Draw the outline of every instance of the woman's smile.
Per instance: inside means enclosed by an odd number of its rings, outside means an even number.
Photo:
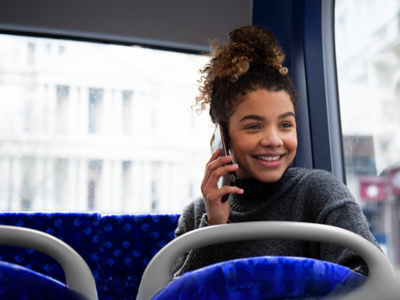
[[[280,155],[259,155],[253,156],[261,165],[267,168],[272,168],[277,167],[282,163],[282,159],[284,155],[284,154]]]
[[[280,179],[295,157],[297,145],[296,122],[295,117],[294,108],[289,96],[285,91],[273,92],[262,89],[248,93],[232,115],[229,120],[229,143],[230,151],[234,158],[234,162],[238,164],[240,168],[235,172],[239,178],[253,178],[263,182],[274,182]]]

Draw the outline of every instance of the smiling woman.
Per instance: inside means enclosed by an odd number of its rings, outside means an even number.
[[[212,225],[254,221],[292,221],[325,224],[344,228],[360,235],[379,247],[371,232],[359,206],[345,185],[330,173],[325,171],[290,167],[297,150],[296,115],[297,97],[287,69],[282,66],[284,55],[271,33],[260,27],[245,26],[230,32],[230,44],[215,46],[214,58],[202,69],[205,75],[204,86],[200,88],[201,94],[196,100],[202,109],[209,103],[211,117],[214,123],[219,123],[227,134],[227,146],[231,155],[219,157],[220,153],[219,149],[213,153],[206,167],[201,187],[203,196],[188,205],[184,210],[175,233],[176,237],[195,229]],[[269,255],[286,256],[299,256],[324,260],[346,266],[367,276],[369,270],[361,258],[349,250],[327,244],[286,240],[257,240],[242,242],[224,243],[191,250],[177,260],[173,267],[174,277],[179,276],[186,272],[223,261],[248,257]],[[229,172],[236,172],[235,186],[218,187],[219,178]],[[230,194],[227,202],[221,200],[226,194]]]
[[[297,145],[296,123],[293,105],[288,94],[285,91],[273,92],[263,89],[259,89],[246,95],[244,101],[239,104],[234,114],[230,117],[229,122],[230,151],[239,167],[236,173],[238,178],[254,178],[262,182],[274,182],[280,179],[295,157]]]

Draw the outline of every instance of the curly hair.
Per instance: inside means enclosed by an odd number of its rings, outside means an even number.
[[[230,41],[228,45],[224,45],[217,41],[212,41],[211,45],[213,58],[200,71],[202,75],[199,82],[204,84],[199,87],[200,94],[196,99],[197,111],[201,111],[210,105],[210,114],[211,118],[214,123],[218,122],[228,129],[229,118],[243,99],[243,96],[249,92],[259,89],[265,89],[271,91],[284,91],[288,93],[295,109],[297,108],[297,98],[294,86],[288,74],[288,69],[282,66],[285,56],[284,51],[279,47],[276,39],[270,32],[263,28],[258,26],[242,26],[230,32],[229,35]]]

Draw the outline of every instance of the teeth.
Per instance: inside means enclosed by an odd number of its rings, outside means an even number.
[[[268,161],[275,161],[279,159],[281,157],[279,156],[257,156],[256,158],[261,160]]]

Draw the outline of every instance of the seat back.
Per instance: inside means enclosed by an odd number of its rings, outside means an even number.
[[[102,264],[101,268],[102,274],[98,287],[99,299],[134,299],[137,293],[143,272],[147,265],[156,253],[164,246],[173,239],[179,216],[177,215],[106,215],[102,217],[101,240],[102,255],[100,260]]]
[[[98,212],[86,213],[59,213],[23,212],[6,212],[0,214],[0,225],[6,225],[19,226],[43,231],[60,239],[69,245],[82,256],[89,266],[95,278],[99,299],[133,299],[137,293],[143,272],[148,263],[161,248],[174,238],[174,231],[177,226],[179,215],[159,215],[151,214],[135,215],[131,214],[121,215],[102,215]],[[41,252],[26,248],[15,247],[0,245],[0,261],[3,261],[20,265],[65,283],[64,273],[58,262]]]
[[[42,231],[62,240],[78,252],[87,263],[96,280],[100,271],[99,252],[100,230],[100,224],[101,214],[96,212],[90,213],[51,213],[29,212],[6,212],[0,214],[0,225],[5,225],[18,226]],[[59,281],[65,283],[65,278],[64,273],[60,265],[52,258],[40,252],[30,249],[0,245],[0,260],[20,265],[41,273]]]

